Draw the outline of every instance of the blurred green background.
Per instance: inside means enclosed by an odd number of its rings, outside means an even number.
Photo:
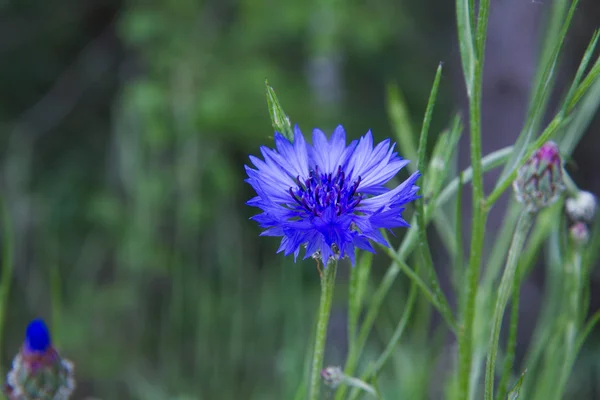
[[[12,252],[4,251],[3,280],[11,283],[1,359],[4,374],[20,344],[25,325],[30,318],[42,315],[52,326],[56,346],[76,364],[77,399],[89,396],[106,399],[292,399],[303,376],[318,295],[318,274],[311,260],[297,263],[276,254],[278,240],[258,237],[260,229],[247,219],[257,211],[244,205],[253,194],[244,181],[248,154],[258,154],[260,144],[269,145],[273,134],[265,102],[264,79],[268,78],[288,114],[307,133],[317,126],[329,132],[341,122],[352,139],[371,129],[378,140],[394,135],[386,111],[386,84],[398,83],[416,127],[420,122],[437,63],[447,62],[433,126],[435,133],[445,127],[452,112],[461,109],[462,80],[458,66],[452,1],[260,0],[51,1],[4,0],[0,2],[0,90],[1,189],[11,228],[2,241]],[[426,398],[432,369],[439,368],[443,341],[414,334],[394,358],[387,380],[399,398]],[[329,362],[343,363],[345,347],[345,275],[342,271],[330,331]],[[400,314],[404,283],[399,283],[383,310],[370,346],[375,353]],[[584,47],[589,35],[573,36],[572,48]],[[376,258],[374,280],[382,273],[385,260]],[[7,265],[14,265],[13,276],[7,276]],[[590,0],[581,7],[596,8]]]

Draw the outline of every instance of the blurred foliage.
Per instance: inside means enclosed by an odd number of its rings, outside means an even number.
[[[372,128],[377,139],[392,136],[384,107],[386,82],[398,82],[418,124],[426,102],[430,81],[450,39],[445,34],[452,19],[451,4],[435,4],[439,12],[432,15],[422,3],[382,0],[368,2],[320,0],[305,3],[289,0],[238,0],[126,2],[97,0],[82,3],[11,1],[0,4],[9,24],[1,46],[5,56],[0,70],[0,122],[3,128],[3,189],[12,218],[15,273],[2,360],[5,369],[21,339],[21,328],[31,316],[40,315],[51,321],[56,343],[76,364],[78,394],[110,399],[220,398],[291,399],[304,375],[305,355],[312,329],[318,277],[310,261],[295,266],[275,253],[277,240],[258,240],[258,228],[247,221],[254,211],[243,204],[252,194],[243,182],[247,154],[257,153],[259,144],[268,145],[272,134],[263,86],[267,77],[294,122],[299,122],[307,134],[315,125],[329,130],[341,122],[353,138]],[[451,111],[447,100],[441,99],[440,116]],[[402,354],[396,362],[405,364],[418,355]],[[336,341],[343,350],[345,335],[340,334]]]

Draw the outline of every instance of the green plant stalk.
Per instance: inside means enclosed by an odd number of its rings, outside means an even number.
[[[370,303],[363,323],[360,328],[356,346],[350,349],[344,370],[345,375],[352,376],[356,369],[358,361],[365,343],[376,319],[380,308],[383,301],[401,269],[398,263],[394,261],[390,265],[384,277],[375,292]],[[431,200],[430,204],[427,205],[425,215],[426,223],[430,222],[434,214],[435,209],[446,203],[456,192],[459,188],[459,177],[453,179],[437,197]],[[491,153],[482,159],[482,164],[483,170],[487,172],[499,166],[508,159],[512,151],[512,147],[507,147]],[[415,247],[418,238],[417,232],[414,228],[415,220],[410,221],[414,229],[410,229],[401,244],[397,252],[398,258],[403,260],[407,258]],[[468,167],[462,173],[462,184],[468,184],[471,180],[473,172],[472,167]],[[340,400],[344,399],[347,387],[343,385],[338,388],[335,399]]]
[[[506,396],[508,388],[508,383],[511,376],[513,364],[514,363],[518,329],[519,305],[520,295],[519,291],[521,283],[519,277],[522,273],[518,273],[515,279],[515,284],[513,290],[513,294],[511,308],[510,326],[508,339],[506,347],[506,352],[503,370],[498,388],[497,397],[499,399],[504,399]]]
[[[315,339],[315,343],[313,351],[311,377],[310,381],[309,400],[318,400],[321,381],[320,374],[323,364],[324,354],[329,320],[334,290],[337,267],[337,260],[333,259],[327,265],[321,276],[321,295],[319,307]]]
[[[565,352],[565,361],[562,365],[559,384],[556,392],[557,398],[561,398],[565,390],[572,367],[577,355],[576,348],[576,343],[579,327],[579,321],[581,302],[581,284],[582,258],[581,247],[571,250],[571,257],[565,265],[565,291],[567,299],[567,313],[568,319],[566,323],[564,340]]]
[[[474,38],[476,51],[472,76],[465,75],[465,80],[471,83],[471,90],[469,96],[469,115],[471,166],[473,170],[472,187],[473,215],[469,264],[465,276],[464,307],[462,311],[462,325],[458,340],[458,396],[462,399],[470,398],[470,377],[473,354],[473,331],[475,316],[476,302],[484,235],[487,213],[484,204],[482,158],[481,141],[481,107],[483,80],[483,70],[490,0],[480,0],[479,7],[477,28]],[[460,0],[457,0],[457,12],[459,7]]]
[[[498,295],[492,320],[492,329],[490,339],[490,343],[486,365],[485,394],[485,400],[493,400],[494,395],[493,390],[494,390],[495,366],[503,315],[510,295],[512,293],[519,257],[523,248],[529,229],[532,224],[534,215],[527,211],[523,211],[518,221],[509,251],[505,269],[503,273],[498,291]]]
[[[2,271],[0,286],[0,359],[3,359],[3,355],[1,351],[3,347],[3,343],[5,328],[6,315],[8,307],[8,300],[10,292],[14,265],[13,254],[13,245],[12,222],[6,201],[3,197],[0,200],[1,204],[0,205],[3,219],[2,223],[3,233]],[[3,375],[2,367],[0,365],[0,375]]]

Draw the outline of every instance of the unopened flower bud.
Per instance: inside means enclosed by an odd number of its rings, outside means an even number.
[[[575,197],[567,199],[565,206],[567,214],[573,221],[580,221],[588,223],[592,222],[595,216],[596,208],[596,198],[592,193],[585,191],[579,191]]]
[[[525,205],[529,211],[536,212],[556,201],[565,189],[563,179],[562,162],[557,145],[553,142],[546,142],[543,146],[539,148],[519,170],[518,175],[513,184],[517,200]]]
[[[335,389],[339,384],[343,382],[344,378],[344,374],[340,367],[334,366],[329,366],[321,371],[321,376],[324,380],[325,384]]]
[[[31,322],[27,327],[25,341],[20,351],[13,360],[12,368],[8,375],[3,390],[10,400],[65,400],[69,399],[75,387],[73,376],[73,364],[67,360],[62,358],[52,346],[48,329],[43,320],[39,319]]]
[[[579,246],[584,246],[589,240],[589,230],[586,224],[582,222],[579,222],[571,226],[569,230],[570,236],[574,243]]]

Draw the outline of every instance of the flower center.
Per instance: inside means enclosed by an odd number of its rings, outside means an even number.
[[[331,173],[327,174],[319,172],[318,165],[310,173],[308,178],[303,182],[298,175],[296,179],[298,186],[295,188],[290,187],[289,192],[299,208],[316,216],[320,216],[328,207],[334,207],[337,215],[344,213],[350,212],[359,204],[363,197],[357,190],[361,180],[360,176],[353,182],[348,181],[340,165],[335,175]]]

